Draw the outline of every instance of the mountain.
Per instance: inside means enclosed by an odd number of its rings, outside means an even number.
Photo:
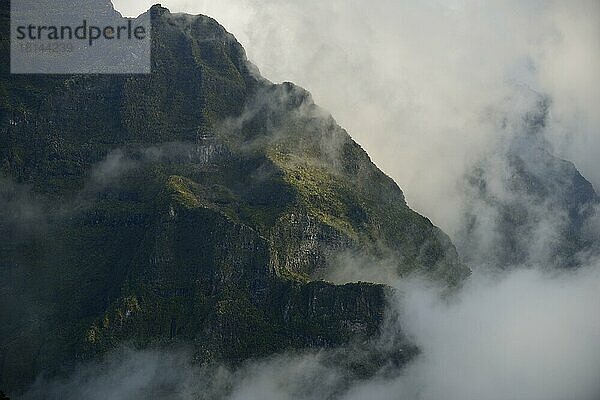
[[[462,254],[471,265],[485,265],[505,269],[519,266],[544,265],[548,267],[574,268],[583,264],[591,257],[600,255],[600,250],[597,239],[600,214],[600,198],[591,184],[582,176],[573,163],[556,157],[544,134],[551,105],[549,98],[538,94],[522,93],[521,102],[530,102],[526,112],[510,123],[503,116],[501,123],[506,140],[498,145],[492,154],[487,154],[465,178],[468,210],[465,216],[465,225],[458,244]]]
[[[210,17],[173,14],[159,5],[151,8],[153,69],[152,75],[10,75],[7,61],[0,65],[0,237],[0,300],[3,324],[0,328],[0,386],[12,392],[22,391],[41,373],[53,374],[126,343],[139,347],[191,346],[198,362],[220,361],[234,363],[284,350],[318,347],[328,348],[375,340],[386,317],[387,286],[359,282],[339,286],[320,280],[342,255],[365,256],[373,261],[395,259],[398,277],[417,273],[456,287],[469,273],[446,234],[408,207],[399,186],[376,167],[362,149],[329,115],[315,105],[308,92],[290,83],[274,84],[261,77],[235,38]],[[9,9],[4,1],[0,14],[2,60],[8,60]],[[411,353],[387,355],[401,360]]]

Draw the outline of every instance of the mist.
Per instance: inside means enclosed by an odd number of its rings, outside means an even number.
[[[477,273],[458,296],[447,303],[442,301],[429,290],[422,290],[409,284],[404,297],[404,319],[409,331],[423,351],[422,355],[406,372],[404,377],[379,388],[369,383],[358,389],[356,398],[362,398],[360,394],[381,392],[381,398],[393,398],[394,391],[407,391],[407,398],[430,399],[505,399],[509,398],[530,399],[594,399],[600,391],[597,380],[600,363],[600,344],[597,340],[600,324],[593,311],[600,302],[599,294],[600,276],[596,264],[594,268],[581,270],[574,274],[550,274],[534,270],[517,271],[500,278]]]

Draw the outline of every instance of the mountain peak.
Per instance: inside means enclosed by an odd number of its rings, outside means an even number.
[[[169,14],[170,10],[162,6],[163,5],[159,3],[152,6],[149,11],[152,18],[160,17],[161,16],[165,14]]]

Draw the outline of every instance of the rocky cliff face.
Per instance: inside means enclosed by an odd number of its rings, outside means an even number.
[[[374,259],[395,259],[399,276],[416,273],[455,285],[469,274],[446,235],[424,218],[408,208],[398,185],[376,168],[367,155],[334,120],[315,105],[307,92],[291,84],[274,85],[260,77],[235,38],[209,17],[173,14],[158,5],[150,10],[153,20],[153,73],[148,76],[10,76],[7,61],[0,65],[0,122],[1,230],[0,257],[2,324],[0,328],[0,386],[16,390],[24,389],[39,372],[53,373],[79,359],[93,357],[126,341],[141,347],[191,344],[199,361],[221,360],[232,363],[286,349],[336,346],[375,339],[385,317],[386,287],[363,282],[339,286],[315,280],[341,251],[368,255]],[[0,16],[2,60],[8,60],[8,11],[3,2]]]

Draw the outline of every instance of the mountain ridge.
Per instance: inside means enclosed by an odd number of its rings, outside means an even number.
[[[397,184],[374,166],[369,157],[329,115],[315,105],[308,92],[289,83],[274,85],[259,76],[236,39],[210,17],[173,14],[158,5],[150,9],[153,27],[153,73],[148,76],[10,76],[5,62],[0,72],[0,171],[2,178],[0,229],[10,240],[0,245],[3,318],[11,322],[1,329],[0,386],[21,392],[41,373],[55,374],[78,360],[97,357],[127,341],[137,347],[191,345],[197,360],[235,363],[284,350],[346,346],[376,340],[386,317],[388,287],[359,282],[340,286],[319,280],[340,253],[368,254],[372,260],[395,258],[398,277],[418,273],[455,287],[469,274],[447,236],[427,219],[409,209]],[[375,371],[392,359],[406,362],[413,346],[407,342],[370,359],[363,369]],[[0,50],[8,52],[5,28]],[[8,26],[8,14],[2,10],[3,28]]]
[[[523,265],[544,265],[548,267],[574,268],[586,264],[588,259],[600,254],[596,239],[598,232],[594,232],[594,219],[600,215],[600,199],[592,184],[583,177],[572,162],[560,158],[552,154],[552,147],[545,136],[545,129],[548,122],[551,103],[547,97],[534,93],[521,94],[528,102],[530,107],[509,126],[502,125],[507,134],[503,141],[470,171],[465,178],[468,206],[465,228],[461,235],[463,243],[459,244],[462,253],[470,263],[498,267],[503,269],[519,267]],[[492,241],[485,232],[494,232],[496,236]]]

